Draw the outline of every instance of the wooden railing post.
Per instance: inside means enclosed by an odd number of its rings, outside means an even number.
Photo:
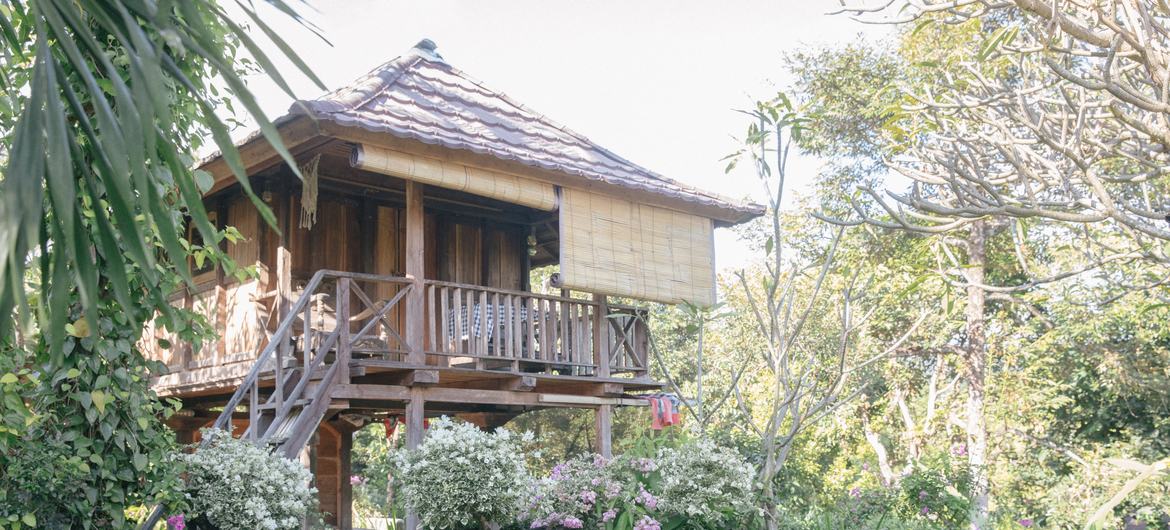
[[[405,267],[406,277],[412,281],[407,299],[405,325],[405,338],[409,349],[408,362],[419,365],[425,364],[424,341],[425,328],[424,315],[425,297],[423,281],[425,274],[424,248],[425,242],[424,223],[423,184],[408,180],[406,184],[406,216]]]
[[[342,277],[337,280],[336,303],[336,322],[338,334],[335,362],[339,365],[338,383],[346,384],[350,383],[350,362],[351,352],[350,329],[350,278]]]
[[[594,294],[593,299],[596,303],[595,309],[596,311],[594,331],[594,361],[597,367],[596,372],[597,377],[610,377],[610,371],[611,346],[610,335],[609,309],[607,296],[603,294]]]

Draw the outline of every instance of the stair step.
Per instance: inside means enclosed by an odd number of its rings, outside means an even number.
[[[279,445],[289,438],[293,426],[301,414],[302,409],[299,408],[291,410],[287,416],[273,432],[272,436],[267,441],[268,444],[275,446]]]
[[[279,408],[281,404],[273,402],[274,403],[264,403],[257,406],[258,410],[275,410]],[[293,407],[302,407],[306,405],[310,402],[308,399],[299,399],[294,402]]]

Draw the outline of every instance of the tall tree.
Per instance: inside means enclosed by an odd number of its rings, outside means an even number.
[[[239,156],[220,115],[235,100],[258,122],[265,136],[291,162],[274,128],[261,112],[242,77],[244,67],[252,63],[288,92],[288,86],[258,45],[217,1],[17,0],[0,2],[0,154],[4,158],[0,192],[0,328],[0,513],[8,527],[124,527],[126,506],[157,501],[179,477],[166,458],[175,441],[161,421],[175,408],[160,403],[148,385],[157,363],[148,363],[136,347],[144,322],[152,317],[185,337],[198,332],[197,323],[167,303],[167,295],[190,279],[187,259],[193,252],[230,266],[218,243],[225,237],[210,224],[200,198],[210,186],[209,175],[194,170],[192,156],[208,136],[218,146],[245,190],[252,194]],[[306,75],[313,75],[248,2],[234,2],[233,10],[257,28]],[[209,243],[199,248],[186,236],[189,223]],[[267,3],[292,17],[298,16],[283,0]],[[256,205],[269,221],[272,213],[253,196]]]

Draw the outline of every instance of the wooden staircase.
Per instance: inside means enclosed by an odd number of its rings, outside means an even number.
[[[240,436],[290,459],[296,459],[330,409],[332,391],[336,385],[349,382],[351,354],[356,344],[364,345],[362,351],[368,354],[405,357],[409,352],[405,341],[397,331],[400,326],[389,317],[415,285],[406,278],[326,270],[318,270],[303,288],[261,350],[249,372],[226,403],[211,428],[232,431],[233,419],[244,409],[249,423]],[[361,283],[391,285],[397,292],[387,300],[375,304],[360,286]],[[157,505],[139,529],[152,529],[162,515],[162,507]],[[350,303],[355,299],[365,308],[357,315],[351,314]],[[209,439],[204,437],[195,451],[205,446]],[[382,346],[373,350],[367,346],[372,342]]]

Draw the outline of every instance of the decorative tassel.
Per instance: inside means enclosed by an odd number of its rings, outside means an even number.
[[[302,228],[311,229],[316,222],[318,191],[318,168],[321,156],[319,153],[307,163],[299,168],[303,179],[303,190],[301,200],[301,215],[299,225]]]

